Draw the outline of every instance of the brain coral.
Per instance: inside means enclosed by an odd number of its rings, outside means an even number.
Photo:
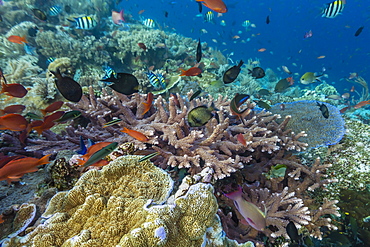
[[[91,170],[84,174],[69,192],[60,192],[52,198],[43,216],[48,219],[25,237],[9,239],[5,246],[59,246],[118,246],[132,247],[149,246],[177,246],[182,247],[201,246],[205,241],[204,246],[239,246],[236,242],[227,240],[227,245],[222,241],[216,245],[205,240],[205,236],[213,236],[209,229],[216,229],[220,224],[216,212],[218,207],[212,185],[200,183],[191,186],[185,195],[175,199],[175,204],[162,204],[167,198],[172,189],[172,181],[168,174],[148,161],[138,163],[139,156],[123,156],[115,160],[101,170]],[[225,234],[218,234],[219,237]]]
[[[291,118],[286,127],[286,129],[291,129],[295,133],[299,133],[304,130],[307,136],[299,138],[299,140],[308,144],[308,147],[311,148],[328,145],[334,145],[340,141],[345,133],[345,123],[337,108],[327,103],[316,101],[302,100],[304,101],[297,101],[289,103],[279,103],[274,105],[268,110],[274,114],[281,115],[281,122],[287,115],[291,115]],[[322,113],[318,104],[324,104],[328,109],[329,113],[329,117],[325,118]]]

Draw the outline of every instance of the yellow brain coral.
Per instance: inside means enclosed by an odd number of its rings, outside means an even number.
[[[218,245],[213,245],[211,241],[205,240],[206,236],[222,235],[209,232],[214,229],[221,233],[219,218],[215,215],[218,206],[213,193],[213,187],[209,184],[200,183],[190,186],[186,194],[177,198],[174,204],[163,204],[167,199],[172,189],[173,182],[168,174],[148,161],[138,163],[139,156],[123,156],[113,161],[101,170],[91,170],[83,175],[72,189],[67,192],[60,192],[52,198],[43,216],[48,219],[23,238],[8,239],[4,246],[55,246],[72,247],[115,246],[119,247],[172,246],[184,247],[199,246],[239,246],[233,241],[225,240],[224,235]]]

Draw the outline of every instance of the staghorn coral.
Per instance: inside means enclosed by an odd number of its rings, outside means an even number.
[[[34,77],[38,75],[42,70],[39,66],[36,65],[38,59],[36,57],[28,55],[23,55],[25,56],[21,56],[16,60],[9,60],[6,67],[5,68],[5,76],[7,80],[8,83],[20,83],[24,85],[31,85],[30,80]]]
[[[66,103],[71,109],[81,111],[83,116],[89,119],[90,123],[86,128],[79,127],[75,129],[71,127],[66,127],[67,136],[54,138],[54,140],[67,140],[55,143],[41,140],[29,140],[38,146],[28,146],[27,150],[43,150],[47,153],[54,152],[59,149],[50,150],[50,146],[65,145],[69,140],[77,144],[79,136],[96,141],[134,142],[137,149],[151,149],[161,154],[153,161],[164,168],[168,166],[183,168],[189,168],[189,172],[194,175],[207,168],[215,179],[221,179],[240,169],[251,161],[253,157],[259,158],[264,153],[273,154],[280,149],[293,150],[301,150],[306,145],[296,140],[303,134],[291,135],[289,131],[283,131],[288,120],[278,124],[274,121],[280,116],[264,112],[255,115],[251,114],[245,125],[229,113],[229,101],[221,97],[215,100],[211,97],[194,100],[190,104],[179,96],[180,106],[179,110],[172,96],[168,102],[160,96],[155,100],[154,107],[144,116],[142,115],[145,99],[143,95],[135,94],[131,97],[113,92],[112,96],[103,89],[101,97],[96,97],[91,87],[89,97],[83,96],[79,103]],[[212,118],[204,127],[196,128],[191,128],[186,121],[188,110],[200,105],[210,105],[212,101],[220,111],[216,112],[220,122]],[[143,143],[119,132],[124,127],[139,131],[146,135],[150,140]],[[105,128],[101,127],[114,118],[119,118],[123,120],[119,124],[119,128],[112,126]],[[243,135],[247,143],[246,147],[238,142],[236,137],[239,133]],[[253,108],[253,104],[249,104],[248,108]]]
[[[175,204],[162,204],[167,198],[172,189],[172,180],[164,171],[147,161],[138,163],[139,156],[127,156],[118,158],[105,167],[101,171],[91,170],[83,175],[72,189],[67,192],[60,192],[52,198],[43,216],[48,219],[23,238],[14,238],[6,240],[3,246],[50,246],[54,245],[61,246],[123,246],[127,247],[154,246],[182,246],[186,247],[203,245],[204,246],[254,246],[251,242],[240,245],[225,238],[219,226],[219,221],[215,213],[217,209],[216,199],[213,195],[213,187],[209,184],[198,183],[189,187],[185,195],[179,196],[175,199]]]
[[[264,157],[259,163],[247,166],[241,171],[244,178],[242,181],[258,181],[257,183],[244,185],[244,198],[258,206],[261,210],[266,212],[266,224],[272,226],[265,229],[263,233],[269,237],[271,242],[275,242],[277,238],[281,236],[287,239],[286,227],[290,220],[299,228],[303,227],[307,233],[316,238],[321,239],[322,235],[320,228],[324,226],[330,229],[338,229],[331,221],[331,215],[339,216],[337,204],[337,200],[328,200],[327,187],[338,181],[335,179],[327,178],[327,170],[331,165],[321,163],[319,158],[312,165],[308,166],[302,164],[297,157],[289,154],[283,155],[285,150],[280,150],[279,153],[270,159]],[[256,238],[258,232],[252,228],[244,226],[233,217],[234,212],[227,209],[233,206],[229,200],[225,201],[225,197],[219,197],[219,205],[227,204],[218,213],[222,220],[222,223],[229,238],[243,242],[252,238]],[[268,178],[263,174],[267,172],[270,167],[278,164],[286,166],[287,170],[285,176],[281,178]],[[234,183],[240,181],[237,175],[233,175],[231,178],[220,182],[227,185],[231,181]],[[230,189],[225,185],[220,189],[228,192]],[[236,209],[235,211],[238,219],[242,219]]]

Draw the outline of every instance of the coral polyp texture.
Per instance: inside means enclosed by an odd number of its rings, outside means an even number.
[[[84,174],[70,191],[60,192],[53,197],[42,217],[48,219],[24,237],[18,237],[6,240],[4,246],[119,246],[131,247],[150,246],[182,246],[186,247],[197,246],[242,246],[254,246],[249,243],[239,245],[234,241],[229,240],[223,236],[218,217],[216,213],[218,207],[212,185],[202,183],[198,183],[189,186],[185,194],[177,197],[173,204],[163,204],[172,190],[173,183],[168,174],[148,161],[138,163],[140,156],[124,156],[118,158],[100,170],[90,170]],[[216,228],[219,232],[217,239],[214,232]]]
[[[305,100],[301,101],[297,101],[289,103],[281,103],[273,105],[269,111],[275,114],[280,114],[283,118],[289,115],[292,117],[285,128],[290,129],[295,133],[299,133],[303,131],[308,135],[305,138],[303,135],[300,141],[307,143],[310,148],[329,145],[334,145],[340,141],[345,133],[344,121],[340,114],[339,109],[334,106],[327,103],[309,100]],[[324,116],[325,106],[327,109],[328,117]],[[320,104],[324,104],[323,110],[320,110]]]

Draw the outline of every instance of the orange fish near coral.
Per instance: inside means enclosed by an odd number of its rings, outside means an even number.
[[[63,111],[58,111],[48,116],[44,117],[43,121],[37,120],[39,121],[34,121],[30,124],[32,124],[32,129],[34,129],[40,135],[41,135],[43,131],[48,130],[54,126],[56,125],[55,121],[59,119],[63,116],[65,112]]]
[[[0,169],[0,181],[2,180],[6,180],[9,184],[13,181],[19,181],[20,178],[26,173],[34,172],[38,170],[37,166],[43,165],[48,163],[50,154],[45,156],[40,159],[28,157],[26,158],[22,158],[10,161],[5,166]]]
[[[8,37],[7,40],[13,43],[21,44],[26,43],[27,43],[25,36],[22,37],[14,35],[12,35]]]
[[[244,134],[239,133],[237,136],[237,139],[243,146],[247,146],[246,141],[243,135]]]
[[[49,106],[44,109],[40,109],[40,111],[41,111],[43,115],[47,115],[46,114],[57,110],[61,108],[64,103],[63,101],[57,101],[53,103],[49,105]]]
[[[138,43],[138,46],[145,51],[147,50],[147,48],[145,44],[143,43]]]
[[[22,131],[26,129],[28,124],[27,120],[21,115],[11,113],[13,114],[8,114],[4,116],[0,117],[0,129],[6,130],[5,129],[13,131]]]
[[[358,109],[368,104],[370,104],[370,100],[366,100],[368,101],[362,101],[355,105],[354,108],[357,109]]]
[[[5,109],[0,109],[0,115],[3,115],[11,113],[20,113],[27,107],[23,105],[11,105],[4,108]]]
[[[99,142],[89,147],[86,154],[79,158],[80,161],[76,165],[83,166],[90,157],[95,153],[107,146],[111,144],[113,142]],[[90,165],[93,166],[100,167],[105,165],[109,163],[107,160],[101,159],[103,160],[99,160],[99,161],[92,164]]]
[[[125,127],[120,131],[126,133],[137,140],[142,142],[146,142],[149,141],[149,138],[144,135],[144,134],[138,131],[132,130]]]
[[[153,93],[149,92],[147,95],[147,102],[143,102],[142,104],[144,105],[144,110],[142,114],[143,115],[150,110],[151,107],[153,102],[154,97]]]
[[[180,68],[180,70],[183,72],[179,75],[182,76],[196,76],[201,74],[202,72],[202,70],[200,68],[196,67],[192,67],[187,70],[185,70]]]
[[[0,92],[0,94],[5,93],[6,95],[18,98],[23,98],[27,93],[28,92],[26,88],[25,89],[23,85],[17,83],[13,84],[6,84],[4,81],[0,84],[2,85],[2,89]]]
[[[209,8],[214,11],[218,12],[219,13],[225,13],[227,12],[227,8],[225,4],[222,0],[197,0],[195,1],[200,2],[205,6]]]

